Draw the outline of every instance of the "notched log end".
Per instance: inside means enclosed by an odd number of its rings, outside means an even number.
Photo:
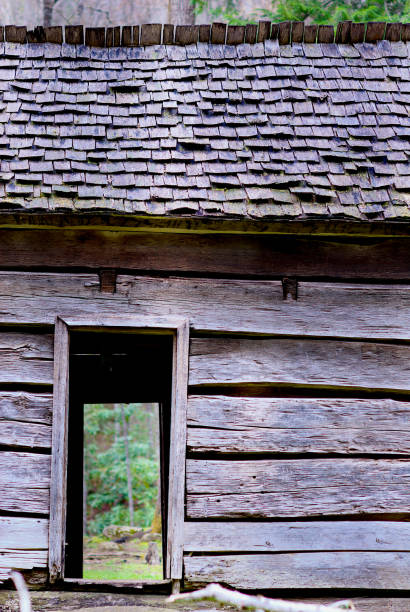
[[[286,277],[282,279],[283,299],[287,300],[289,295],[293,300],[298,300],[298,283],[297,279]]]

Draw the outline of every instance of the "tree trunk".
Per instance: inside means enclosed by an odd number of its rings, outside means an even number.
[[[43,0],[43,25],[44,27],[48,27],[52,25],[53,9],[55,1],[56,0]]]
[[[120,404],[121,416],[123,428],[124,445],[125,449],[126,467],[127,474],[128,492],[129,519],[130,526],[134,527],[134,506],[133,499],[132,482],[131,469],[129,455],[128,430],[128,426],[127,421],[125,415],[124,408],[123,404]]]
[[[195,21],[194,8],[192,0],[168,0],[168,7],[169,23],[176,25],[192,25]]]

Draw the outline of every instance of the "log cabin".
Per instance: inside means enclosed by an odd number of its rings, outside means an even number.
[[[409,161],[410,24],[342,23],[337,27],[261,21],[257,26],[193,26],[149,25],[108,28],[0,27],[0,578],[6,581],[10,567],[22,570],[30,585],[66,585],[80,578],[82,503],[82,407],[86,402],[155,401],[162,406],[162,507],[164,527],[164,579],[177,590],[215,581],[237,588],[286,594],[377,594],[385,603],[410,593],[410,270],[409,266],[410,170]]]

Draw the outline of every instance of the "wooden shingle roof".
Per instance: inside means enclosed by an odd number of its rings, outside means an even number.
[[[277,39],[257,43],[233,45],[204,43],[101,48],[81,45],[0,43],[0,210],[41,211],[111,211],[116,214],[299,219],[308,217],[362,220],[408,220],[410,216],[409,114],[410,90],[410,43],[382,40],[376,43],[343,44],[327,43],[297,43],[280,45]]]

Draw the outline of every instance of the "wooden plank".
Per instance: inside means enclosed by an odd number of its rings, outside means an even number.
[[[184,513],[185,480],[186,440],[187,385],[189,345],[189,326],[187,320],[177,328],[174,343],[173,369],[172,384],[170,449],[169,470],[167,545],[166,577],[176,581],[182,579],[183,571],[183,535]]]
[[[53,582],[64,577],[65,532],[66,528],[66,501],[68,433],[68,392],[69,370],[69,333],[67,325],[58,317],[55,322],[54,363],[53,408],[52,450],[51,461],[50,515],[49,534],[49,569],[50,581]]]
[[[304,22],[302,21],[295,21],[293,22],[292,23],[292,42],[297,43],[301,43],[303,42],[304,30]]]
[[[51,448],[51,426],[35,423],[23,423],[16,421],[11,421],[0,418],[0,444],[11,446],[29,448]]]
[[[336,515],[404,513],[408,512],[410,500],[410,464],[408,460],[364,459],[321,459],[224,461],[220,460],[200,460],[188,459],[187,464],[187,517],[192,518],[259,518]]]
[[[266,39],[270,39],[271,26],[271,22],[267,20],[260,20],[258,24],[258,29],[257,42],[262,42],[266,40]]]
[[[51,425],[52,419],[52,398],[51,394],[42,394],[23,392],[10,392],[2,391],[0,394],[0,419],[12,421],[20,421],[30,423],[38,423],[47,425]]]
[[[63,40],[63,27],[61,26],[52,26],[48,27],[44,28],[46,42],[52,43],[55,44],[62,44]]]
[[[174,25],[172,24],[164,24],[163,29],[163,44],[174,44]]]
[[[285,22],[281,22],[279,25],[279,44],[281,45],[285,45],[290,44],[291,34],[291,24],[290,20]]]
[[[110,315],[114,310],[119,314],[134,313],[136,308],[141,315],[165,316],[170,312],[182,317],[189,317],[193,329],[200,331],[235,331],[239,332],[376,338],[381,339],[409,339],[408,315],[410,304],[410,285],[367,285],[332,283],[298,283],[298,300],[283,300],[282,284],[278,281],[264,281],[143,277],[123,275],[117,277],[116,293],[112,295],[99,292],[99,278],[93,274],[64,274],[50,273],[0,272],[0,321],[7,323],[31,322],[52,325],[56,311],[71,317],[85,315]],[[393,312],[395,325],[391,324]]]
[[[386,24],[383,22],[369,22],[367,25],[365,40],[365,42],[372,43],[379,41],[384,39]]]
[[[257,33],[257,25],[255,24],[246,24],[245,29],[245,43],[252,44],[256,43]]]
[[[324,552],[320,553],[266,554],[184,557],[185,581],[190,585],[212,582],[226,583],[235,588],[250,589],[310,588],[389,589],[410,589],[410,553],[388,552]]]
[[[397,551],[410,552],[410,523],[393,521],[326,521],[298,522],[186,522],[184,526],[184,552],[267,552],[362,551]]]
[[[135,277],[134,282],[130,278],[119,276],[118,281],[120,294],[124,287],[129,288],[129,302],[137,306],[140,313],[163,314],[170,312],[176,315],[189,316],[192,327],[197,330],[236,331],[285,334],[329,336],[408,339],[410,335],[408,316],[410,308],[410,286],[336,284],[326,283],[298,283],[298,300],[283,300],[282,285],[276,281],[245,281],[206,279],[164,279]],[[394,311],[394,326],[391,318]]]
[[[87,46],[98,47],[105,47],[105,37],[106,31],[105,27],[93,27],[91,28],[85,28],[85,43]]]
[[[304,42],[307,44],[312,44],[316,43],[317,34],[318,30],[318,26],[313,24],[309,24],[311,25],[305,25],[304,30]]]
[[[5,41],[9,42],[20,43],[25,43],[26,41],[27,28],[25,26],[5,25]]]
[[[227,33],[226,44],[229,45],[235,45],[244,43],[245,30],[245,26],[237,25],[228,25],[227,29]]]
[[[48,520],[41,518],[10,517],[0,517],[0,553],[8,549],[18,551],[48,551]]]
[[[260,338],[256,339],[222,338],[195,338],[191,340],[189,385],[247,384],[262,383],[269,384],[315,386],[327,388],[338,387],[353,389],[366,389],[410,391],[410,346],[405,344],[393,344],[364,342],[308,339]]]
[[[175,25],[175,44],[186,45],[195,44],[198,42],[199,34],[199,26],[191,25]]]
[[[28,551],[9,549],[0,550],[0,569],[27,569],[47,567],[47,550],[40,550]]]
[[[318,28],[318,33],[317,42],[320,43],[332,44],[334,41],[335,34],[334,30],[334,26],[330,25],[319,25]]]
[[[79,45],[84,43],[84,27],[81,25],[65,25],[65,43],[70,44]]]
[[[351,42],[352,44],[361,43],[364,41],[365,32],[366,24],[364,23],[359,23],[351,22],[350,27],[350,36]]]
[[[351,42],[350,37],[351,21],[346,21],[342,22],[339,22],[337,28],[336,33],[335,42],[339,44],[347,44]]]
[[[192,453],[313,453],[410,454],[410,403],[386,399],[282,398],[259,398],[208,396],[191,396],[188,400],[188,415],[187,450]]]
[[[48,513],[49,507],[50,463],[50,456],[23,452],[2,452],[0,464],[0,511],[17,512]]]
[[[261,278],[301,277],[357,279],[361,278],[386,279],[409,279],[410,240],[406,238],[390,239],[352,239],[348,241],[335,238],[300,238],[293,236],[273,236],[152,233],[126,231],[33,229],[27,230],[5,229],[1,231],[0,250],[1,269],[32,269],[36,267],[85,269],[118,268],[125,270],[150,270],[154,271],[210,273],[238,276],[239,274]]]
[[[49,498],[49,484],[29,484],[17,485],[0,482],[0,511],[19,513],[44,514],[48,514],[50,509]]]
[[[226,33],[227,25],[224,23],[215,22],[213,23],[212,24],[211,33],[211,37],[210,42],[213,44],[224,44],[225,42]]]
[[[388,23],[386,24],[385,39],[390,41],[392,42],[396,42],[400,40],[401,30],[402,23]]]
[[[209,24],[204,24],[199,26],[199,42],[206,42],[206,43],[210,41],[211,25]]]
[[[0,383],[52,384],[53,354],[53,339],[52,335],[46,334],[37,334],[22,332],[5,332],[0,332]]]
[[[141,24],[140,41],[141,46],[147,46],[161,44],[162,30],[162,24]]]

